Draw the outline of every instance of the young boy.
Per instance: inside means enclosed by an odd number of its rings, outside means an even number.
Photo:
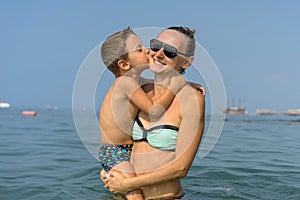
[[[141,110],[149,114],[150,117],[157,118],[163,113],[172,101],[176,94],[186,83],[183,77],[177,73],[173,74],[168,82],[164,86],[168,88],[165,93],[152,101],[139,86],[143,84],[144,79],[140,78],[140,74],[148,67],[148,55],[149,51],[143,46],[141,41],[129,27],[108,37],[102,45],[101,50],[101,56],[104,63],[110,71],[112,71],[116,77],[114,82],[104,98],[100,113],[100,143],[99,158],[102,166],[106,172],[113,171],[116,173],[121,173],[125,178],[129,178],[135,176],[134,170],[130,163],[131,148],[133,144],[131,134],[133,124],[138,111]],[[143,199],[140,189],[127,193],[126,199]]]

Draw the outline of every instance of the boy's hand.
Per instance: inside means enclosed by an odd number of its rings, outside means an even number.
[[[206,95],[206,91],[204,87],[201,85],[196,83],[190,82],[189,83],[193,88],[197,90],[204,96]]]
[[[111,173],[107,172],[103,169],[100,173],[100,178],[104,184],[104,187],[107,188],[108,188],[108,185],[107,185],[110,180],[111,179],[110,174]]]

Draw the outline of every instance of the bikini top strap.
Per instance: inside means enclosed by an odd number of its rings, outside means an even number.
[[[148,142],[147,137],[147,132],[148,132],[144,127],[144,126],[140,120],[138,116],[139,116],[140,110],[139,110],[136,117],[136,121],[140,128],[142,129],[143,133],[143,138],[138,141],[144,141]]]

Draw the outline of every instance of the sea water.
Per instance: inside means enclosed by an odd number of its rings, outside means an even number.
[[[280,115],[268,116],[246,115],[227,116],[221,136],[212,151],[206,157],[201,158],[197,155],[187,176],[181,180],[186,196],[182,199],[256,199],[300,199],[300,116],[288,116]],[[26,117],[21,115],[21,109],[0,109],[0,200],[24,199],[28,200],[43,199],[60,199],[64,200],[85,199],[107,200],[115,198],[108,190],[104,189],[99,177],[100,168],[97,160],[86,150],[79,137],[75,127],[71,110],[65,109],[53,110],[37,109],[38,115],[34,117]]]

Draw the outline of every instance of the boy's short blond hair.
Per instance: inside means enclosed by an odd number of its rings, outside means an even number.
[[[104,63],[109,70],[117,77],[121,75],[121,73],[119,67],[117,63],[120,59],[123,59],[128,60],[128,54],[127,50],[126,45],[127,38],[131,35],[136,35],[131,29],[129,26],[128,28],[113,34],[113,35],[109,36],[104,42],[101,47],[101,56]]]

